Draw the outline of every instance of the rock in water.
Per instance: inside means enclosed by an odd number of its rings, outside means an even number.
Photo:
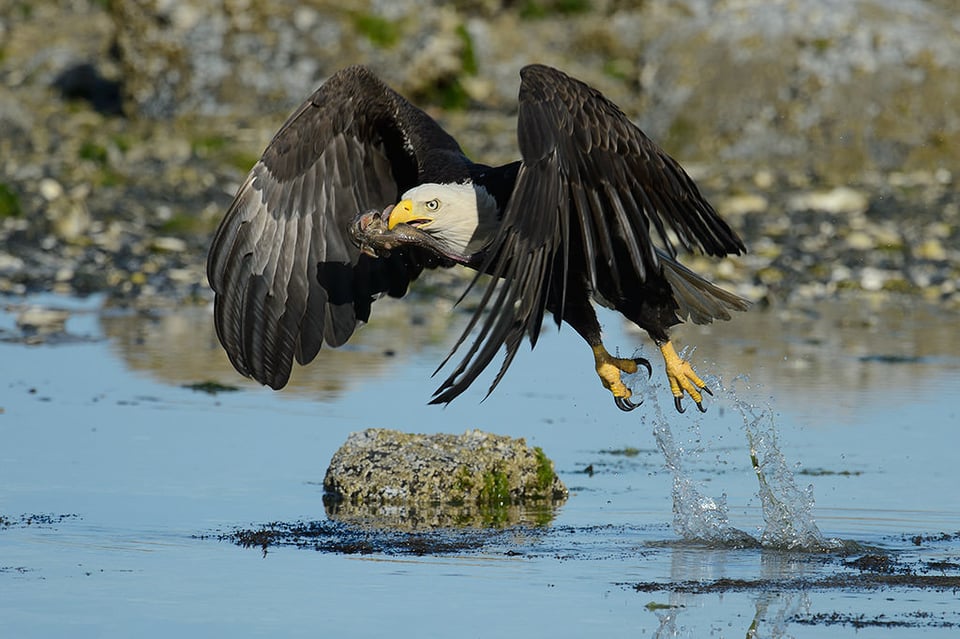
[[[514,523],[518,520],[508,512],[510,508],[531,503],[549,506],[568,497],[568,490],[555,472],[552,462],[539,447],[529,447],[524,440],[472,430],[461,435],[443,434],[426,435],[405,433],[388,429],[373,428],[351,434],[332,459],[324,480],[325,499],[330,515],[339,519],[373,518],[379,521],[385,513],[400,521],[378,522],[420,527],[457,524],[482,525],[493,523]]]

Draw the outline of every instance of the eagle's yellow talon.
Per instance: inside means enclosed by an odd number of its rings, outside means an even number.
[[[665,362],[666,372],[674,399],[675,406],[678,412],[683,413],[684,409],[681,403],[684,391],[692,398],[701,412],[705,412],[702,402],[704,392],[712,395],[705,383],[696,373],[691,365],[677,354],[671,342],[667,341],[659,346]]]
[[[631,359],[614,357],[607,352],[604,346],[600,344],[592,347],[595,359],[595,365],[596,371],[604,387],[612,392],[616,405],[622,410],[629,411],[640,405],[629,400],[632,394],[631,390],[622,382],[621,373],[634,374],[641,365],[651,370],[649,362],[642,358]]]

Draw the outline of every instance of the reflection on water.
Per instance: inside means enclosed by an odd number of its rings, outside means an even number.
[[[516,526],[528,526],[539,527],[549,525],[555,518],[563,502],[543,501],[519,504],[501,502],[485,504],[414,503],[408,504],[358,503],[345,500],[328,499],[324,497],[325,514],[331,520],[354,526],[382,528],[401,531],[417,531],[450,528],[502,528]]]
[[[789,625],[798,613],[809,609],[810,597],[806,591],[777,589],[772,591],[759,591],[753,598],[753,616],[741,615],[739,624],[733,627],[734,636],[744,636],[750,639],[761,637],[772,639],[793,636]],[[727,564],[735,561],[735,550],[708,550],[677,547],[671,550],[671,580],[675,583],[715,583],[731,574],[738,574],[737,570],[726,571]],[[702,595],[676,590],[669,593],[668,608],[657,612],[659,625],[653,636],[658,639],[692,636],[688,629],[698,626],[697,619],[690,619],[698,608],[703,608]],[[761,555],[761,582],[776,583],[784,579],[803,579],[813,572],[809,560],[796,560],[801,556],[774,550],[762,550]]]
[[[731,377],[745,373],[753,384],[781,390],[775,398],[776,405],[810,411],[812,402],[828,404],[846,420],[856,420],[857,403],[848,399],[863,396],[865,391],[881,388],[889,389],[887,401],[900,402],[904,394],[897,390],[914,391],[926,386],[930,391],[937,384],[936,371],[955,372],[960,369],[960,318],[933,305],[909,298],[877,301],[859,297],[855,299],[822,302],[809,309],[756,309],[738,314],[730,321],[705,326],[683,325],[677,331],[681,344],[702,345],[693,355],[694,362],[703,359],[708,372],[718,362]],[[917,377],[922,364],[922,377]]]
[[[284,393],[331,400],[350,388],[367,383],[395,368],[402,368],[402,362],[412,354],[429,347],[444,348],[449,344],[452,323],[457,317],[448,301],[412,303],[408,301],[385,298],[376,302],[373,321],[359,328],[347,345],[335,349],[323,348],[313,364],[303,367],[296,365]],[[127,312],[105,313],[100,321],[113,350],[133,370],[146,372],[163,382],[177,385],[210,379],[225,384],[242,384],[244,380],[233,368],[217,340],[210,307],[188,307],[171,311],[144,314]]]
[[[955,318],[945,318],[935,306],[907,301],[871,304],[859,300],[826,302],[811,310],[757,309],[735,315],[732,321],[705,326],[682,324],[676,331],[680,343],[694,347],[692,359],[702,371],[732,378],[744,373],[755,388],[784,389],[775,399],[776,407],[811,409],[811,401],[827,403],[845,419],[856,419],[856,401],[845,400],[875,388],[890,388],[889,401],[898,401],[904,393],[937,386],[937,371],[954,372],[960,369],[960,335]],[[315,362],[305,367],[295,366],[285,395],[329,399],[381,375],[403,370],[402,362],[414,354],[430,348],[438,365],[466,320],[466,314],[453,308],[448,300],[432,302],[386,298],[377,302],[370,324],[360,328],[348,344],[338,349],[323,349]],[[243,378],[234,372],[215,336],[210,308],[189,307],[145,316],[134,313],[104,313],[99,320],[113,350],[132,369],[146,372],[171,385],[210,379],[227,384],[242,383]],[[638,345],[650,349],[648,336],[628,331],[632,343],[618,344],[627,351]],[[917,377],[921,365],[924,377]]]
[[[830,420],[861,420],[859,402],[868,392],[875,402],[900,402],[912,395],[928,396],[944,376],[955,376],[960,367],[960,333],[935,307],[909,300],[875,305],[858,300],[829,302],[807,310],[757,309],[713,326],[682,325],[678,332],[683,344],[701,345],[711,360],[702,364],[717,392],[716,402],[741,414],[743,439],[732,443],[735,451],[748,447],[753,460],[764,524],[757,537],[730,523],[726,492],[711,496],[685,465],[698,462],[671,434],[672,412],[666,417],[658,403],[664,388],[644,385],[633,389],[644,400],[643,417],[651,416],[653,436],[673,477],[674,532],[683,539],[726,546],[827,550],[849,542],[824,538],[815,522],[813,486],[797,487],[792,466],[777,442],[776,412],[791,409],[801,415],[831,415]],[[325,350],[311,366],[296,367],[289,386],[278,397],[306,397],[330,401],[349,389],[375,384],[378,377],[403,374],[406,360],[425,350],[430,361],[441,361],[467,315],[454,310],[446,299],[438,302],[386,299],[378,301],[372,323],[360,329],[347,347]],[[131,369],[144,371],[164,382],[178,385],[209,379],[230,384],[241,382],[216,340],[208,308],[186,308],[145,318],[136,314],[106,313],[99,319],[112,349]],[[441,525],[457,522],[475,525],[550,521],[554,511],[513,512],[506,518],[483,512],[414,513],[412,522]],[[737,395],[737,386],[754,399],[758,388],[780,389],[769,405],[763,398],[752,404]],[[328,516],[352,523],[370,518],[371,513],[327,510]],[[419,404],[427,399],[425,395],[408,400]],[[647,338],[630,332],[626,334],[644,342]],[[429,389],[431,380],[417,380]]]

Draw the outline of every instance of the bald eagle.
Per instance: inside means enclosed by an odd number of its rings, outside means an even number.
[[[686,318],[702,324],[747,308],[749,302],[706,281],[677,261],[677,246],[717,257],[746,251],[742,241],[704,198],[689,175],[600,92],[556,69],[534,64],[521,69],[517,134],[521,159],[499,167],[471,162],[456,141],[428,116],[363,67],[355,65],[335,73],[286,120],[246,178],[216,232],[208,255],[207,276],[215,294],[215,327],[220,341],[237,371],[277,390],[287,384],[294,358],[302,365],[313,361],[324,344],[334,348],[346,343],[359,323],[369,320],[372,302],[383,294],[401,297],[423,269],[464,265],[490,276],[474,314],[441,367],[459,350],[465,353],[434,394],[431,403],[448,403],[466,390],[503,348],[506,354],[487,394],[498,385],[525,337],[535,347],[546,310],[558,325],[567,322],[592,348],[596,372],[623,411],[637,407],[620,374],[653,369],[647,359],[614,357],[605,349],[592,301],[614,309],[648,333],[660,349],[678,412],[685,392],[703,411],[702,394],[710,390],[670,342],[669,329]]]

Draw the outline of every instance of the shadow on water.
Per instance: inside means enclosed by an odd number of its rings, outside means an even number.
[[[462,318],[448,308],[386,301],[347,351],[331,351],[323,363],[297,371],[290,389],[274,394],[237,378],[216,343],[206,307],[142,313],[99,308],[97,301],[13,300],[0,315],[0,348],[7,372],[0,399],[0,535],[5,543],[0,579],[13,585],[0,610],[13,629],[31,628],[42,617],[55,636],[79,616],[92,623],[124,601],[135,616],[158,590],[175,606],[180,624],[224,624],[225,618],[273,632],[307,627],[318,587],[339,627],[374,634],[361,623],[373,587],[381,611],[407,618],[404,633],[449,627],[423,625],[440,609],[473,610],[467,602],[483,599],[517,622],[535,613],[553,635],[574,628],[651,636],[822,636],[823,626],[850,637],[866,628],[917,629],[949,637],[960,624],[960,515],[950,498],[959,480],[955,463],[960,335],[930,307],[826,304],[814,311],[756,311],[717,327],[683,327],[678,341],[699,346],[691,357],[717,392],[706,415],[674,415],[663,384],[638,387],[645,405],[625,419],[597,384],[578,337],[547,330],[535,354],[519,356],[504,387],[478,408],[480,396],[466,396],[447,409],[424,406],[434,385],[430,375]],[[434,513],[417,512],[422,525],[408,527],[408,512],[362,513],[352,520],[324,510],[320,478],[334,449],[350,431],[382,425],[426,432],[454,432],[476,427],[529,438],[549,454],[572,492],[564,506],[507,517],[490,514],[465,526],[433,527]],[[30,305],[59,310],[52,333],[28,332],[19,320]],[[642,339],[617,325],[605,327],[610,342],[626,348]],[[252,549],[266,561],[252,568],[246,552],[223,553],[229,543]],[[267,619],[251,616],[255,601],[285,612]],[[244,592],[221,597],[224,580],[245,582]],[[77,591],[76,575],[98,579],[96,589]],[[67,602],[62,615],[49,615],[51,601]]]

